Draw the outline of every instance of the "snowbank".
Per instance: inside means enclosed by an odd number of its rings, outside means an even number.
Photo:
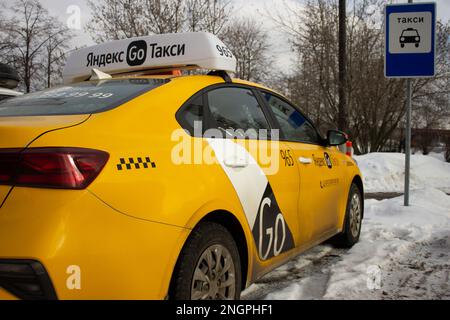
[[[388,284],[384,284],[380,290],[372,290],[367,286],[368,276],[368,271],[378,267],[381,272],[381,279],[392,278],[392,276],[387,277],[391,270],[395,270],[399,261],[405,261],[422,241],[430,241],[438,237],[443,241],[443,251],[436,255],[443,268],[442,278],[438,274],[433,278],[432,273],[440,270],[427,270],[423,267],[423,274],[419,273],[421,284],[432,278],[436,283],[425,284],[427,288],[437,287],[448,278],[449,263],[450,229],[450,197],[441,191],[429,187],[421,190],[413,191],[411,195],[411,207],[403,207],[403,197],[379,201],[375,200],[366,200],[365,204],[366,210],[360,241],[351,249],[342,255],[340,261],[330,266],[328,270],[322,271],[302,279],[283,289],[272,292],[267,295],[265,299],[314,299],[318,298],[333,299],[378,299],[382,297],[383,290],[387,290]],[[417,286],[402,288],[397,282],[390,291],[402,289],[400,297],[416,297]],[[415,257],[411,261],[425,263],[432,257],[432,251],[419,258]],[[444,294],[449,295],[448,289],[444,288]],[[402,272],[397,272],[394,278],[399,276]],[[414,276],[409,274],[407,280]]]
[[[404,169],[405,155],[398,153],[372,153],[362,156],[354,156],[363,175],[365,190],[367,193],[390,192],[403,192],[404,188]],[[431,187],[439,189],[450,194],[450,164],[442,161],[444,159],[434,156],[412,155],[411,160],[411,172],[410,185],[412,190],[417,190],[427,187]]]

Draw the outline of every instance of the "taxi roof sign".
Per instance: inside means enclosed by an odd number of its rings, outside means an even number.
[[[151,70],[194,69],[218,70],[232,72],[236,72],[236,59],[226,45],[214,35],[206,32],[193,32],[191,33],[180,33],[153,35],[113,41],[102,44],[80,49],[73,52],[69,57],[63,72],[64,83],[68,84],[88,80],[92,74],[92,69],[97,69],[110,75],[141,72]]]

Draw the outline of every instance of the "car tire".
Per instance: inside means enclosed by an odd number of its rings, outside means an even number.
[[[352,183],[348,197],[345,217],[343,231],[332,239],[332,242],[335,246],[343,248],[349,248],[358,242],[360,236],[363,214],[363,207],[364,205],[362,195],[360,190],[356,184]]]
[[[223,300],[225,299],[236,300],[240,298],[242,280],[240,257],[235,241],[227,229],[218,223],[212,222],[201,222],[192,232],[184,246],[177,262],[172,278],[169,294],[169,299],[174,300]]]
[[[405,46],[406,45],[402,43],[401,46],[401,48],[404,48]]]

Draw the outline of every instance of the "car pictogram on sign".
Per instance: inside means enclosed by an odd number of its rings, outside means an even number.
[[[414,44],[416,48],[418,48],[420,44],[421,39],[417,29],[412,28],[408,28],[404,30],[403,30],[401,35],[400,38],[400,44],[402,48],[404,48],[406,43],[407,44]]]

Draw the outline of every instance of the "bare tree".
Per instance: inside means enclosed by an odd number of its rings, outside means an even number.
[[[92,18],[87,25],[86,29],[91,35],[96,42],[103,42],[107,40],[113,40],[154,34],[184,32],[189,31],[206,31],[218,34],[223,30],[228,21],[232,8],[230,0],[103,0],[99,1],[89,0],[88,4],[93,14]]]
[[[103,42],[107,40],[114,40],[145,35],[152,33],[181,32],[184,21],[184,11],[183,0],[107,0],[97,1],[89,0],[88,4],[93,14],[92,18],[86,28],[96,42]]]
[[[203,26],[206,14],[206,10],[208,6],[209,0],[187,0],[186,3],[187,25],[188,30],[194,32],[198,31],[203,29]]]
[[[172,33],[181,32],[183,29],[185,21],[185,4],[183,0],[146,0],[145,5],[147,10],[144,11],[144,17],[149,19],[151,25],[154,26],[153,30],[149,30],[153,33]]]
[[[46,85],[40,80],[45,73],[45,63],[49,69],[54,69],[53,64],[61,59],[55,59],[55,54],[64,47],[69,38],[69,31],[64,27],[44,9],[38,0],[16,0],[11,6],[6,9],[11,13],[11,17],[2,19],[0,26],[0,43],[1,57],[2,61],[15,66],[19,73],[22,79],[25,91],[28,92]],[[45,59],[47,53],[50,59]]]
[[[49,88],[56,84],[60,83],[62,79],[62,72],[66,58],[66,52],[69,48],[69,42],[73,34],[64,26],[58,22],[54,21],[50,23],[46,32],[47,41],[42,54],[43,63],[45,68],[44,72],[46,80],[46,87]]]
[[[348,78],[346,82],[346,91],[348,111],[349,131],[357,153],[363,153],[384,150],[404,124],[405,104],[405,80],[389,80],[384,77],[384,42],[382,24],[382,9],[385,1],[377,0],[352,1],[353,7],[348,12],[347,35],[347,62]],[[303,8],[286,6],[290,9],[289,19],[281,18],[277,11],[268,13],[276,23],[291,36],[293,48],[297,56],[298,66],[287,80],[288,95],[310,115],[324,132],[338,123],[338,0],[308,0]],[[441,102],[448,101],[449,80],[450,74],[449,70],[448,47],[438,46],[439,57],[446,54],[447,58],[438,58],[438,73],[436,79],[422,79],[414,81],[413,90],[413,102],[415,106],[423,105],[425,102],[435,110],[439,105],[438,96]],[[448,32],[441,28],[442,39],[448,39]]]
[[[223,33],[223,39],[235,56],[237,60],[237,67],[236,76],[244,80],[259,81],[264,81],[271,63],[268,53],[269,47],[267,32],[263,29],[261,24],[252,19],[246,18],[248,19],[235,20]]]
[[[229,0],[207,0],[206,13],[205,13],[202,31],[206,31],[218,35],[223,31],[229,21],[229,18],[232,10],[231,1]]]
[[[31,88],[31,80],[39,72],[39,63],[37,57],[40,51],[47,41],[43,36],[48,23],[45,10],[38,1],[31,1],[19,0],[13,4],[10,8],[14,16],[3,22],[1,27],[2,35],[5,51],[4,55],[9,63],[13,63],[18,68],[24,83],[26,92],[30,92]]]
[[[450,34],[450,26],[439,21],[437,24],[437,77],[431,81],[427,79],[425,80],[417,81],[416,86],[420,86],[421,90],[417,92],[415,102],[413,106],[413,127],[426,129],[435,128],[440,128],[447,124],[450,120],[450,44],[449,40]]]
[[[86,29],[94,40],[99,43],[109,39],[110,40],[116,40],[136,36],[142,32],[142,25],[145,26],[145,22],[140,22],[142,19],[142,14],[140,14],[134,19],[128,19],[131,15],[140,9],[142,1],[134,1],[135,5],[131,7],[131,1],[125,0],[103,0],[102,2],[92,1],[88,1],[88,5],[90,8],[92,13],[92,17],[89,23],[87,24]]]

